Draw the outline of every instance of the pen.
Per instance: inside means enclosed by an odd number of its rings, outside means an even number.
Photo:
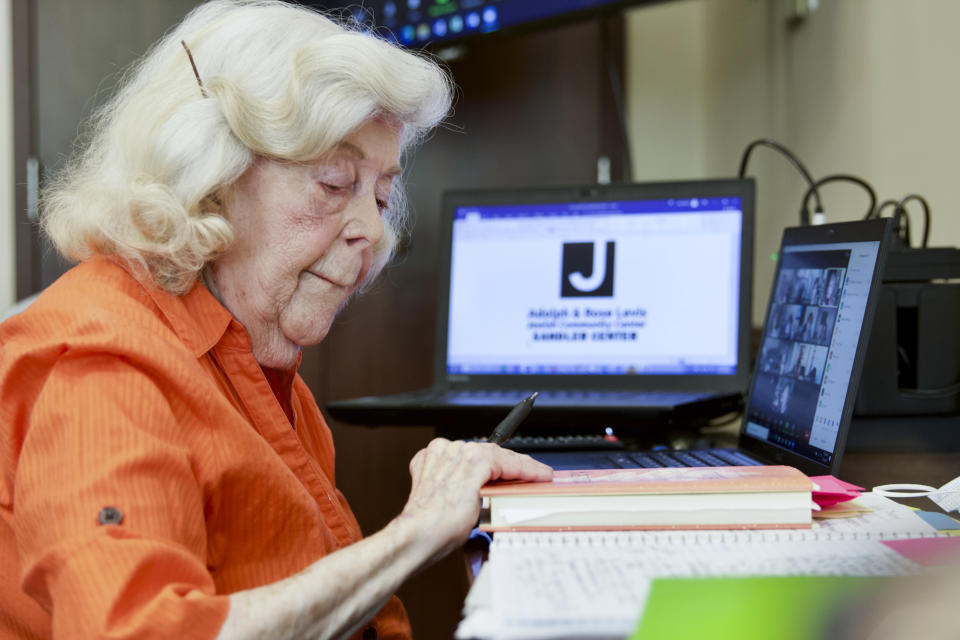
[[[496,444],[501,444],[507,441],[512,436],[519,425],[528,415],[539,392],[534,392],[512,408],[508,414],[496,427],[487,441]]]

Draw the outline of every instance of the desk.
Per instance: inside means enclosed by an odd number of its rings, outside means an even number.
[[[840,467],[840,478],[868,489],[881,484],[902,483],[913,483],[939,487],[960,475],[960,452],[948,453],[851,453],[845,454]],[[927,498],[897,499],[900,503],[930,511],[940,509],[935,503]]]
[[[844,479],[869,488],[878,484],[906,482],[928,484],[935,486],[940,486],[960,474],[960,454],[953,453],[943,454],[928,453],[922,454],[877,454],[873,453],[867,454],[855,453],[845,458],[841,468],[840,476]],[[919,590],[926,594],[927,599],[941,603],[931,615],[931,619],[943,620],[949,611],[952,615],[953,605],[949,608],[942,607],[944,600],[942,596],[943,590],[936,591],[933,587],[937,580],[932,579],[919,582],[911,582],[911,589],[904,589],[902,581],[896,580],[893,586],[899,590],[899,598],[906,596],[907,602],[919,605],[913,593]],[[885,603],[882,609],[877,608],[876,601],[870,600],[867,604],[870,608],[871,615],[861,620],[850,616],[852,623],[860,624],[865,620],[871,623],[880,617],[877,611],[886,611],[886,607],[893,606],[886,600],[881,600]],[[903,500],[896,501],[902,503],[915,503],[911,505],[927,510],[938,510],[937,506],[927,498],[918,498],[909,501]],[[699,602],[694,605],[688,604],[682,607],[685,611],[684,615],[688,617],[691,612],[702,611],[704,616],[709,608],[706,602]],[[849,586],[844,586],[851,602],[863,600],[863,593],[858,585],[852,591]],[[960,582],[954,577],[947,577],[948,583],[944,588],[948,589],[951,594],[960,590]],[[681,594],[675,597],[682,600],[682,593],[686,592],[682,579],[669,581],[680,584],[671,587],[676,593]],[[696,586],[703,587],[702,591],[707,594],[714,593],[719,601],[723,599],[718,592],[710,592],[711,585],[701,585],[699,580]],[[827,612],[832,612],[837,606],[834,601],[830,601],[824,600],[820,606],[825,607]],[[559,556],[556,563],[552,557],[548,565],[538,565],[541,566],[557,566],[563,564],[567,561],[559,561]],[[884,591],[878,592],[882,598],[887,598],[886,590],[887,590],[886,582],[878,584]],[[876,581],[872,582],[868,579],[863,579],[864,588],[877,586]],[[510,577],[505,584],[524,584],[523,581],[518,581]],[[792,582],[780,583],[780,585],[786,585],[786,592],[795,587]],[[809,589],[816,591],[821,583],[809,583]],[[858,554],[863,548],[859,546],[866,542],[855,542]],[[788,554],[776,556],[787,558],[792,557],[793,551]],[[854,584],[861,584],[855,579],[850,579]],[[497,558],[501,558],[502,551],[498,551]],[[593,584],[596,578],[591,578],[589,583]],[[583,562],[583,556],[576,555],[580,558],[579,562]],[[664,601],[662,599],[656,601],[658,605]],[[642,546],[633,548],[642,551]],[[871,556],[869,562],[873,563],[873,557]],[[824,581],[822,585],[827,585],[828,581]],[[755,542],[750,542],[752,549]],[[794,551],[797,547],[789,547]],[[722,586],[718,587],[722,590],[726,588]],[[724,634],[719,637],[729,637]],[[745,608],[749,611],[749,605]],[[745,607],[739,607],[738,611]],[[737,626],[735,620],[733,626]],[[752,638],[760,636],[748,636]],[[587,556],[592,558],[592,554]],[[502,568],[502,564],[497,566]],[[556,580],[555,576],[551,579]],[[657,612],[661,611],[658,607]],[[509,560],[507,566],[510,566]],[[738,557],[735,553],[734,557]],[[601,562],[600,566],[604,566]],[[632,566],[628,564],[624,566]],[[659,580],[656,584],[660,584]]]
[[[878,484],[911,482],[939,486],[960,475],[960,453],[846,453],[841,461],[840,475],[841,479],[869,488]]]
[[[840,478],[868,489],[878,485],[896,483],[914,483],[939,487],[960,475],[960,452],[944,453],[848,453],[842,460]],[[481,540],[472,540],[463,548],[467,583],[471,585],[485,557],[486,546]],[[937,504],[925,497],[906,499],[898,499],[897,502],[928,511],[942,511]]]

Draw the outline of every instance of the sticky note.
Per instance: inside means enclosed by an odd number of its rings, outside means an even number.
[[[901,555],[918,564],[926,566],[938,566],[946,564],[960,564],[960,537],[939,537],[937,538],[926,538],[891,540],[882,541],[883,544],[889,547]]]
[[[917,510],[915,513],[929,524],[939,530],[943,531],[956,530],[960,530],[960,522],[949,516],[940,512],[922,511]]]
[[[842,502],[854,499],[860,495],[863,490],[863,488],[841,480],[829,475],[810,477],[816,486],[812,493],[812,497],[815,502],[822,507],[827,507]]]

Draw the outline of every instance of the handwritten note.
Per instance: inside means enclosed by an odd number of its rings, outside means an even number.
[[[495,536],[486,565],[467,600],[468,614],[457,633],[458,638],[487,637],[502,640],[536,640],[553,637],[625,638],[633,631],[643,611],[654,578],[769,576],[891,576],[921,573],[924,567],[880,540],[938,536],[936,530],[908,509],[878,495],[864,494],[860,499],[872,511],[856,518],[826,521],[812,529],[698,531],[502,532]],[[482,603],[476,591],[486,589]]]

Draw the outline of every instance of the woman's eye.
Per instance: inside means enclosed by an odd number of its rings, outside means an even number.
[[[345,192],[351,189],[352,184],[346,183],[338,183],[322,182],[321,184],[325,190],[333,194],[340,194]]]
[[[377,207],[381,214],[387,209],[388,204],[385,200],[379,199],[377,199]]]

